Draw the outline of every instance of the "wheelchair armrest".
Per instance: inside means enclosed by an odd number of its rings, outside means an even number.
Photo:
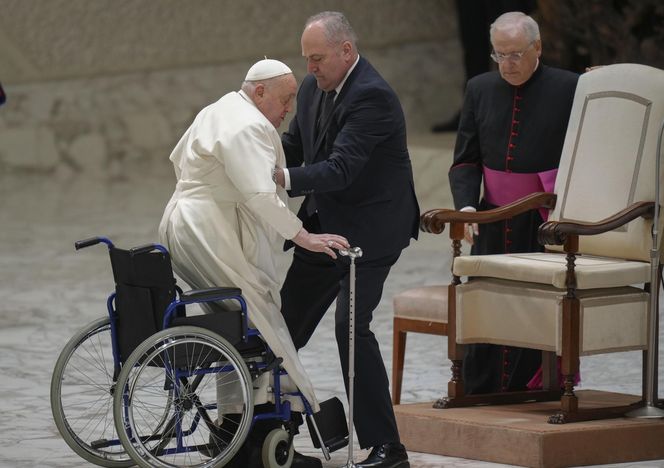
[[[170,327],[175,312],[177,308],[188,304],[210,302],[223,301],[229,299],[238,301],[240,305],[240,309],[236,312],[240,312],[242,333],[243,339],[247,332],[248,320],[246,310],[246,303],[244,299],[241,295],[241,289],[234,287],[216,287],[207,289],[191,290],[180,294],[179,299],[171,302],[165,312],[163,320],[163,329]]]
[[[211,288],[195,290],[190,290],[181,294],[180,296],[180,300],[185,302],[194,301],[209,301],[220,300],[226,298],[230,298],[241,295],[241,289],[233,287],[214,287],[216,288]]]
[[[169,255],[168,250],[160,244],[151,243],[153,244],[147,244],[139,246],[129,249],[130,256],[133,257],[137,255],[140,255],[152,252],[152,251],[157,250],[161,251],[164,255]]]
[[[164,329],[170,327],[175,313],[178,308],[186,306],[188,304],[210,302],[223,301],[228,299],[238,301],[241,307],[236,311],[240,314],[242,337],[246,336],[248,321],[246,311],[246,303],[241,295],[241,289],[234,287],[215,287],[206,289],[190,290],[180,294],[178,299],[171,302],[164,313],[163,324]],[[231,314],[222,314],[226,316]]]

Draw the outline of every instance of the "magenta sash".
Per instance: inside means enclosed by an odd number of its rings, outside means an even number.
[[[487,202],[496,206],[502,206],[513,202],[523,197],[536,192],[553,192],[557,173],[557,169],[535,173],[520,173],[499,171],[483,166],[484,184],[484,197]],[[548,210],[544,208],[540,208],[540,214],[545,222],[548,217]]]

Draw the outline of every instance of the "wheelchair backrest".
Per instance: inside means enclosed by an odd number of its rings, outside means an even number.
[[[175,282],[169,254],[159,251],[155,251],[147,253],[133,254],[128,251],[113,247],[109,250],[116,290],[115,307],[117,314],[116,333],[119,349],[120,359],[123,363],[140,343],[158,331],[162,329],[164,313],[169,304],[176,298]]]

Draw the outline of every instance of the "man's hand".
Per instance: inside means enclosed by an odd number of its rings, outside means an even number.
[[[309,233],[306,229],[302,228],[292,240],[294,243],[303,248],[311,251],[324,253],[336,260],[337,257],[334,249],[346,249],[350,248],[350,245],[345,237],[333,234],[315,234]]]
[[[470,224],[466,223],[464,226],[464,239],[472,246],[474,243],[474,235],[478,235],[479,234],[478,225],[479,224],[475,223]]]
[[[284,173],[283,169],[279,167],[275,167],[273,170],[273,181],[278,185],[283,188],[285,188],[285,180]]]
[[[464,226],[464,239],[472,246],[474,242],[473,236],[479,234],[478,224],[474,223],[470,224],[466,223]],[[466,206],[459,211],[466,212],[476,212],[476,208],[470,206]]]

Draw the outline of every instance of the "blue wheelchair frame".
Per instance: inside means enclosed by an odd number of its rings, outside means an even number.
[[[248,316],[246,303],[238,288],[223,287],[200,290],[191,290],[184,293],[179,287],[175,286],[178,298],[171,302],[166,309],[163,320],[163,329],[170,328],[177,310],[192,304],[231,300],[235,300],[240,304],[243,335],[241,340],[247,344],[250,336],[260,336],[259,330],[248,327]],[[280,367],[281,358],[277,358],[270,364],[263,362],[255,364],[256,371],[251,374],[253,378],[265,372],[268,367],[274,367],[270,371],[273,375],[274,411],[253,415],[251,427],[259,420],[277,419],[286,422],[291,420],[291,401],[282,401],[283,396],[295,396],[300,398],[305,409],[305,416],[313,416],[313,410],[306,398],[300,391],[282,393],[280,377],[288,373]],[[202,417],[208,424],[213,424],[205,410],[216,409],[216,404],[197,407],[197,413],[189,428],[185,429],[181,425],[180,409],[176,409],[175,422],[176,448],[161,449],[159,453],[172,454],[199,451],[201,446],[185,446],[182,439],[195,432]],[[107,307],[110,321],[111,341],[114,364],[113,382],[116,382],[122,365],[118,343],[117,326],[118,314],[115,307],[116,291],[107,298]],[[175,369],[174,375],[177,381],[199,375],[224,372],[232,370],[233,366],[221,366],[191,372]],[[106,237],[100,236],[75,242],[76,251],[103,242],[110,252],[115,247],[112,241]],[[145,254],[157,250],[170,257],[168,250],[160,244],[148,244],[128,250],[131,256]],[[121,445],[120,439],[99,441],[95,448]],[[158,440],[160,433],[155,435],[142,437],[142,441]],[[328,448],[321,442],[321,448],[326,459],[330,459]],[[314,426],[314,431],[319,441],[323,441],[318,428]],[[289,446],[292,442],[293,435],[289,434]],[[179,386],[175,386],[177,392]]]

